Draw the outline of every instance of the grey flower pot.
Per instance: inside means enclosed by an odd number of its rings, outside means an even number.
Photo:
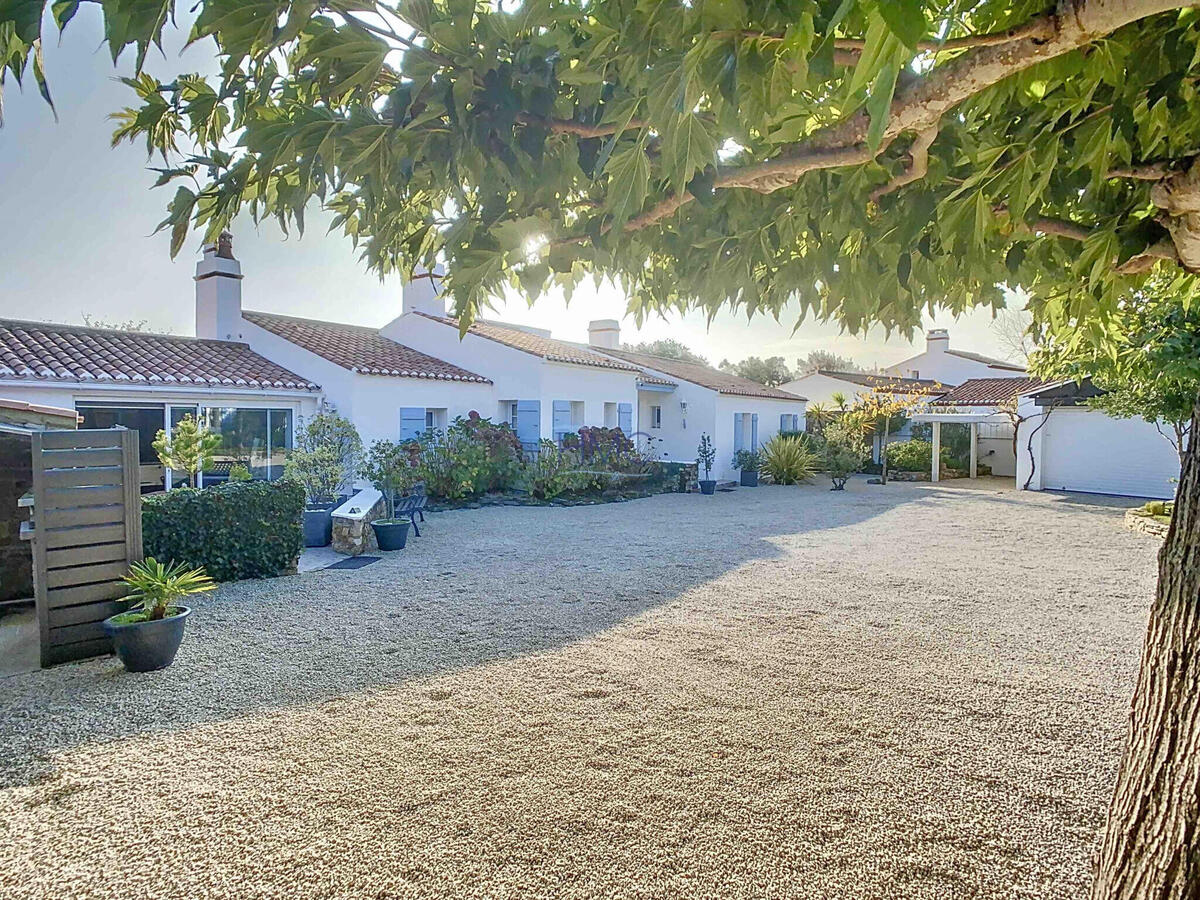
[[[114,622],[115,616],[103,621],[103,628],[112,638],[115,652],[129,672],[145,672],[159,670],[172,664],[183,638],[187,618],[191,610],[187,607],[170,607],[177,612],[162,619],[128,623]]]

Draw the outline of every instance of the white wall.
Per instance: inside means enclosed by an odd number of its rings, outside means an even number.
[[[460,339],[457,329],[419,315],[404,314],[379,330],[383,336],[491,379],[495,384],[487,412],[480,408],[480,414],[494,419],[500,401],[540,400],[541,438],[550,439],[553,433],[553,400],[582,401],[584,409],[581,425],[604,426],[604,403],[629,403],[636,411],[638,407],[636,372],[630,371],[552,362],[493,340],[469,333]]]
[[[686,381],[677,380],[678,385],[674,391],[666,392],[645,390],[638,392],[638,414],[636,430],[655,438],[655,451],[661,459],[676,462],[695,462],[701,435],[707,432],[712,438],[716,424],[716,408],[717,392]],[[651,408],[654,404],[662,407],[662,428],[651,429]],[[687,404],[686,416],[681,407],[682,402]],[[670,377],[656,372],[663,377]]]
[[[1061,407],[1048,414],[1028,400],[1022,402],[1020,413],[1032,417],[1021,424],[1019,432],[1016,483],[1019,489],[1029,477],[1030,463],[1028,447],[1031,434],[1035,463],[1030,490],[1068,490],[1125,496],[1169,499],[1174,496],[1179,470],[1179,461],[1174,449],[1160,434],[1154,425],[1141,419],[1115,419],[1099,411],[1081,407]]]
[[[858,393],[868,390],[863,386],[814,372],[779,386],[781,390],[806,398],[809,404],[834,405],[833,394],[840,392],[851,402]]]
[[[716,409],[716,422],[713,436],[717,455],[714,477],[720,480],[736,479],[739,473],[732,465],[735,443],[734,432],[735,414],[758,414],[758,447],[762,446],[779,432],[781,414],[797,414],[800,429],[804,431],[805,413],[805,402],[800,400],[790,401],[722,394],[717,396]],[[744,448],[751,449],[748,436]]]
[[[972,378],[987,378],[1018,377],[1020,372],[1009,369],[992,367],[987,364],[946,353],[948,342],[944,341],[927,342],[926,352],[884,369],[885,374],[901,377],[918,377],[922,379],[935,379],[950,388]]]

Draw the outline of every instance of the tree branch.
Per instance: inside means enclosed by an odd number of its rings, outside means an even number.
[[[738,187],[770,192],[794,184],[806,173],[816,170],[866,163],[904,132],[922,133],[936,126],[942,115],[973,96],[1012,75],[1086,45],[1132,22],[1167,11],[1193,6],[1193,0],[1065,0],[1060,12],[1045,14],[1014,30],[1016,35],[1000,43],[974,47],[901,90],[895,95],[879,149],[873,152],[865,146],[870,117],[862,111],[839,124],[819,130],[804,140],[787,147],[775,158],[751,165],[720,171],[713,187],[724,189]],[[650,226],[678,210],[693,198],[685,192],[660,200],[651,209],[625,223],[624,230],[631,231]],[[1197,219],[1197,248],[1200,255],[1200,215]]]
[[[1107,177],[1111,179],[1123,179],[1153,181],[1160,181],[1172,173],[1171,162],[1163,161],[1161,162],[1148,163],[1122,168],[1114,168],[1107,173]]]
[[[968,35],[943,41],[925,40],[918,42],[915,49],[921,52],[946,52],[1001,45],[1024,39],[1049,38],[1053,33],[1053,27],[1047,15],[1017,27],[1002,32]],[[836,38],[833,43],[835,52],[834,63],[842,65],[856,65],[866,44],[866,40],[855,38]],[[735,30],[713,31],[710,36],[716,38],[735,38],[779,42],[785,39],[784,34],[743,29]]]
[[[936,125],[919,133],[910,148],[909,152],[911,163],[903,173],[894,177],[887,183],[873,190],[870,195],[870,200],[877,203],[881,197],[915,181],[922,179],[927,174],[929,159],[929,148],[938,135],[938,129]]]
[[[554,133],[570,134],[584,139],[610,136],[622,128],[619,124],[611,123],[590,125],[572,120],[540,116],[530,113],[521,112],[516,115],[516,120],[521,124],[545,128]],[[624,128],[628,130],[638,130],[648,127],[648,122],[638,119],[631,119]]]

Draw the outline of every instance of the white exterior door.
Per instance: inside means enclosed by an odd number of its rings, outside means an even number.
[[[1045,433],[1041,455],[1042,483],[1046,490],[1061,490],[1168,499],[1174,496],[1175,484],[1170,480],[1179,476],[1179,460],[1174,450],[1153,425],[1141,419],[1114,419],[1098,411],[1079,408],[1062,408],[1053,411],[1044,427]]]

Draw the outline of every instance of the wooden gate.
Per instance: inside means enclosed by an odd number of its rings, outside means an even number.
[[[132,562],[141,558],[142,550],[138,433],[130,429],[35,432],[32,436],[33,488],[33,574],[43,667],[111,652],[111,641],[103,632],[101,621],[123,608],[118,601],[128,590],[120,580]]]

